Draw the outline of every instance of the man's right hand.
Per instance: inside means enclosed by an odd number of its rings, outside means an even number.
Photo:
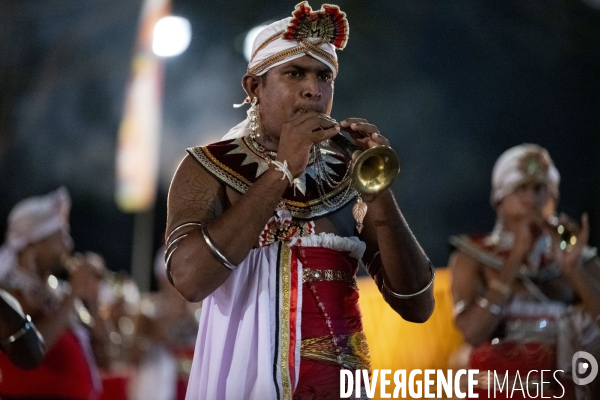
[[[525,261],[532,248],[535,241],[541,233],[543,228],[543,222],[541,217],[533,216],[528,216],[519,220],[515,228],[512,232],[514,235],[514,242],[508,258],[503,267],[501,273],[507,283],[512,281],[517,275],[521,267]]]
[[[309,161],[311,147],[315,143],[329,139],[340,132],[341,128],[337,122],[326,115],[313,110],[298,114],[290,121],[282,125],[282,129],[278,148],[277,161],[287,161],[288,167],[294,178],[299,176],[304,172]]]
[[[77,258],[78,265],[70,273],[69,282],[71,285],[73,295],[81,299],[87,299],[90,293],[94,293],[93,286],[98,279],[94,270],[89,264],[84,262],[82,258]]]

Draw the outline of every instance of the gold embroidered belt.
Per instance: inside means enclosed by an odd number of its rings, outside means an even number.
[[[357,290],[358,289],[357,282],[354,276],[348,273],[343,271],[333,270],[326,270],[303,268],[303,283],[308,282],[331,281],[336,281],[343,282],[348,284],[352,287]]]
[[[348,334],[335,336],[337,344],[341,351],[341,359],[344,367],[351,370],[366,369],[371,373],[371,367],[369,350],[366,337],[363,331]],[[330,364],[338,364],[338,360],[334,345],[331,336],[323,336],[315,338],[302,339],[300,353],[301,357]]]

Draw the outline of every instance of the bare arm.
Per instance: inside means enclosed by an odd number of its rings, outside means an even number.
[[[169,190],[167,232],[171,232],[175,227],[187,222],[199,222],[208,223],[209,233],[215,245],[234,265],[241,263],[255,243],[263,227],[271,216],[287,185],[286,181],[281,180],[281,173],[271,168],[233,205],[225,211],[227,201],[224,187],[190,156],[185,157],[178,169]],[[175,287],[188,301],[200,301],[217,288],[228,278],[231,271],[223,266],[205,243],[201,231],[189,226],[185,232],[190,234],[181,241],[171,260],[171,272]]]
[[[474,346],[478,346],[489,340],[501,321],[501,314],[495,314],[475,303],[478,298],[484,298],[491,303],[501,307],[507,303],[510,298],[495,290],[489,288],[480,270],[481,266],[478,262],[466,254],[456,250],[451,256],[448,266],[451,274],[451,285],[452,295],[455,306],[455,325],[461,332],[466,342]]]
[[[368,204],[368,210],[365,219],[365,229],[361,237],[368,245],[366,257],[370,272],[374,277],[385,299],[404,319],[414,322],[425,322],[431,315],[434,308],[433,285],[424,292],[414,297],[403,299],[393,296],[391,292],[403,295],[416,293],[424,289],[433,277],[430,270],[428,258],[412,233],[397,204],[392,193],[389,189],[372,198],[362,197]],[[389,142],[380,134],[376,126],[363,119],[357,118],[350,118],[341,122],[342,129],[348,132],[355,141],[356,145],[363,150],[382,145],[389,146]],[[373,257],[378,250],[380,257]]]
[[[579,297],[582,301],[584,309],[596,318],[596,323],[600,325],[600,258],[596,257],[586,263],[575,268],[568,277],[568,279],[574,287]]]
[[[514,230],[514,244],[499,271],[485,275],[482,270],[484,266],[465,253],[458,251],[452,254],[449,263],[452,280],[452,293],[455,306],[455,324],[469,344],[477,346],[487,341],[500,323],[502,316],[501,309],[509,302],[513,291],[517,286],[516,278],[527,254],[531,251],[534,239],[532,228],[535,217],[531,216],[519,221]]]
[[[406,320],[414,322],[425,322],[431,315],[434,309],[433,286],[418,296],[407,299],[400,299],[390,294],[383,286],[384,279],[387,288],[396,293],[403,294],[415,293],[423,289],[431,279],[431,275],[428,258],[412,233],[399,208],[391,191],[387,190],[370,203],[365,221],[365,230],[361,236],[368,245],[367,259],[374,259],[369,268],[386,302]],[[379,257],[373,257],[376,248],[380,253]]]
[[[243,261],[253,247],[266,223],[272,215],[284,192],[289,183],[273,165],[233,204],[228,207],[223,187],[191,157],[187,156],[178,168],[169,191],[167,229],[167,235],[179,225],[190,221],[208,223],[208,231],[215,245],[232,264],[237,265]],[[215,290],[227,279],[231,271],[223,266],[211,252],[198,229],[189,227],[177,234],[190,233],[180,243],[171,260],[172,277],[176,288],[188,301],[200,301]],[[281,162],[286,161],[293,176],[297,177],[304,171],[308,162],[310,149],[313,143],[324,140],[339,132],[339,127],[332,122],[325,120],[316,112],[307,112],[284,124],[279,142],[277,160]],[[328,129],[319,129],[322,125]]]

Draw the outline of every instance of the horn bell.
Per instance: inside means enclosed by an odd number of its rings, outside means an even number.
[[[400,172],[399,161],[397,154],[391,147],[385,146],[378,146],[362,151],[358,150],[353,153],[352,182],[355,189],[362,194],[376,194],[380,193],[391,186]]]

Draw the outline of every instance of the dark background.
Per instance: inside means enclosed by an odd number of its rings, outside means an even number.
[[[402,173],[393,187],[401,208],[417,238],[437,266],[445,266],[448,256],[447,238],[450,234],[491,230],[496,216],[489,203],[491,169],[498,156],[509,147],[526,142],[538,143],[548,149],[562,175],[560,210],[577,217],[584,211],[590,212],[593,246],[600,243],[600,5],[598,0],[507,0],[503,1],[351,0],[337,2],[350,20],[350,41],[340,56],[340,73],[337,79],[333,115],[338,120],[351,116],[363,117],[376,124],[400,154]],[[129,0],[7,0],[0,2],[0,230],[4,232],[9,211],[18,200],[66,185],[73,196],[72,233],[78,250],[93,250],[103,254],[112,270],[130,269],[133,216],[119,211],[114,202],[116,140],[133,53],[141,2]],[[164,106],[160,180],[154,216],[154,251],[160,246],[166,218],[166,196],[172,175],[186,147],[215,141],[246,116],[245,111],[231,108],[245,98],[240,82],[247,66],[240,47],[246,31],[256,25],[291,15],[296,1],[230,1],[174,0],[173,14],[188,17],[194,30],[191,45],[183,55],[165,61]],[[315,10],[322,4],[311,2]]]

